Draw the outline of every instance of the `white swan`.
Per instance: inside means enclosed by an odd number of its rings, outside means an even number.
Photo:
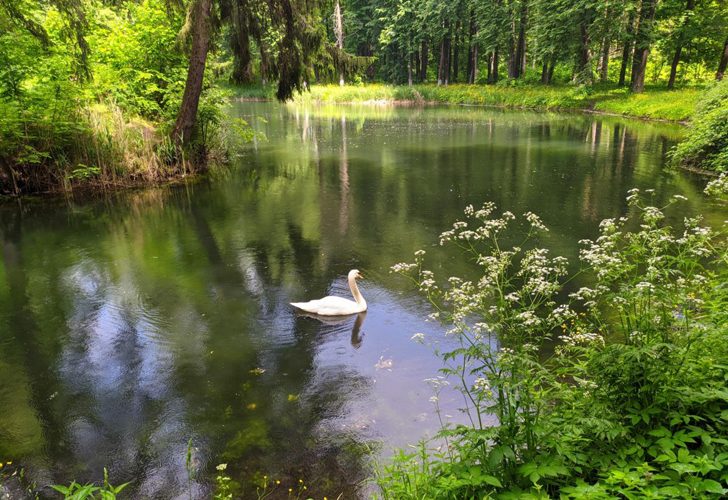
[[[329,296],[320,299],[307,302],[291,303],[292,306],[307,312],[325,316],[339,316],[355,314],[366,311],[367,305],[356,284],[356,279],[361,279],[362,277],[358,270],[354,269],[348,273],[348,283],[355,301],[341,297]]]

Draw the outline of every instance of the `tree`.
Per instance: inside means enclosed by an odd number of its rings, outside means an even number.
[[[718,68],[716,74],[716,80],[721,81],[728,65],[728,39],[726,39],[724,43],[719,62]]]
[[[683,19],[677,32],[674,36],[676,40],[676,45],[673,56],[671,66],[667,87],[668,89],[672,89],[674,86],[677,70],[684,44],[688,41],[689,34],[688,33],[691,27],[691,23],[695,6],[695,0],[687,0]]]
[[[268,5],[270,18],[274,25],[270,28],[282,31],[282,36],[277,46],[278,56],[278,89],[276,95],[279,100],[285,100],[290,98],[294,90],[302,88],[306,71],[312,66],[311,55],[324,53],[325,32],[322,25],[312,21],[320,18],[319,3],[302,0],[269,0]],[[237,7],[237,17],[244,15],[239,9],[249,9],[250,5],[244,0],[218,0],[218,10],[222,14],[219,19],[213,19],[213,0],[192,0],[188,7],[188,29],[191,41],[187,79],[180,109],[171,135],[174,142],[178,147],[189,144],[194,134],[200,98],[203,88],[205,67],[215,27],[225,22],[230,22],[231,3]],[[244,50],[246,44],[236,44],[234,47]]]
[[[645,72],[654,30],[654,22],[657,0],[643,0],[640,8],[635,38],[635,47],[633,59],[632,69],[631,90],[636,93],[641,93],[644,89]]]
[[[334,30],[336,41],[336,47],[339,51],[343,52],[344,48],[344,32],[342,14],[341,8],[339,0],[335,0],[334,17]],[[342,86],[344,85],[344,70],[340,66],[339,71],[339,85]]]
[[[181,105],[172,133],[173,140],[179,147],[191,141],[196,121],[200,97],[202,90],[205,67],[211,40],[211,20],[212,0],[193,0],[189,12],[189,19],[192,43],[189,58],[188,73]]]
[[[626,74],[633,51],[634,41],[635,11],[631,2],[627,12],[625,29],[622,37],[623,47],[618,84],[621,87],[625,85],[626,79]]]

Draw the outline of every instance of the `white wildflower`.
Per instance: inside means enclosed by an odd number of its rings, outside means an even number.
[[[474,388],[479,391],[488,391],[490,388],[487,378],[479,377],[474,381]]]
[[[539,216],[529,211],[524,214],[525,219],[526,218],[533,228],[545,231],[548,231],[547,227],[543,223]]]

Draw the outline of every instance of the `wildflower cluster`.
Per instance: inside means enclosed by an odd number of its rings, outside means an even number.
[[[547,230],[539,217],[530,212],[524,214],[526,234],[521,245],[503,248],[499,236],[518,220],[512,212],[504,212],[498,217],[493,217],[496,206],[487,202],[480,210],[468,205],[465,210],[465,220],[455,222],[451,229],[440,234],[440,245],[453,244],[463,249],[466,254],[477,263],[483,274],[476,282],[452,275],[445,284],[439,285],[433,272],[423,267],[425,251],[417,250],[414,263],[400,263],[392,266],[391,271],[409,277],[437,308],[434,318],[452,324],[449,334],[463,334],[478,341],[491,332],[497,331],[502,338],[509,338],[515,343],[532,338],[538,339],[549,334],[553,327],[569,315],[568,306],[556,309],[555,296],[561,288],[560,280],[567,274],[568,261],[562,257],[550,257],[548,249],[532,247],[536,234]]]
[[[445,323],[457,346],[441,355],[445,366],[441,371],[463,391],[471,424],[442,430],[448,452],[429,451],[422,443],[419,455],[400,455],[381,482],[385,493],[396,484],[397,498],[483,498],[516,491],[536,497],[592,498],[703,498],[728,494],[721,483],[728,469],[728,430],[724,410],[728,405],[725,382],[728,378],[728,290],[728,256],[725,229],[704,227],[699,216],[684,218],[678,229],[668,225],[670,205],[686,202],[684,196],[673,196],[665,206],[654,205],[655,191],[632,189],[628,195],[629,215],[602,221],[597,239],[581,241],[579,283],[567,297],[568,262],[536,244],[538,234],[548,229],[532,212],[518,218],[508,211],[495,217],[495,205],[487,202],[482,208],[466,207],[465,218],[440,235],[440,244],[458,246],[479,270],[478,278],[457,276],[441,279],[424,267],[424,251],[417,252],[413,263],[393,266],[392,271],[409,277],[436,309],[428,318]],[[518,245],[505,245],[507,233],[520,223],[522,237]],[[432,398],[439,416],[438,392],[447,379],[429,379],[436,393]],[[411,339],[424,342],[421,333]],[[418,485],[409,493],[408,484]]]
[[[725,173],[721,173],[718,177],[714,179],[709,182],[705,189],[705,193],[709,195],[719,197],[728,196],[728,175]]]
[[[261,500],[272,497],[275,498],[286,498],[292,500],[300,500],[310,498],[308,494],[308,487],[302,478],[287,485],[280,479],[272,479],[267,475],[263,475],[261,479],[260,475],[256,483],[256,499]]]
[[[668,337],[691,329],[706,295],[711,293],[711,284],[705,266],[715,252],[713,244],[716,235],[712,229],[700,225],[700,217],[684,218],[682,232],[677,232],[663,223],[665,209],[670,205],[684,201],[684,197],[676,196],[663,208],[643,204],[640,190],[632,189],[628,198],[641,230],[634,232],[624,230],[628,218],[611,219],[601,222],[599,236],[595,241],[583,240],[580,258],[595,274],[593,286],[572,293],[571,297],[582,304],[589,312],[592,323],[598,326],[610,322],[610,318],[617,316],[619,321],[615,329],[629,342],[656,336],[666,341]]]

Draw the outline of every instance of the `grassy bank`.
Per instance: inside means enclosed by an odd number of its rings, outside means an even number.
[[[0,154],[0,193],[19,194],[67,191],[77,188],[103,189],[164,182],[184,177],[199,170],[202,165],[184,159],[176,161],[174,148],[166,135],[160,132],[158,124],[136,116],[126,114],[116,105],[109,103],[98,103],[92,105],[70,106],[61,113],[35,109],[20,109],[9,104],[0,106],[0,128],[4,133],[2,139],[3,150]],[[12,134],[20,129],[25,133]]]
[[[457,84],[446,86],[437,86],[433,84],[406,86],[396,86],[380,84],[369,84],[360,86],[312,86],[309,92],[300,95],[295,99],[300,102],[393,104],[398,103],[431,103],[499,106],[511,108],[525,108],[537,110],[586,110],[647,119],[678,121],[688,120],[694,111],[696,102],[701,92],[700,88],[687,88],[670,91],[659,88],[648,88],[644,94],[632,94],[625,89],[612,86],[597,87],[551,86],[535,85],[501,86],[471,85]],[[237,96],[249,99],[274,98],[274,88],[249,87],[235,90]]]

